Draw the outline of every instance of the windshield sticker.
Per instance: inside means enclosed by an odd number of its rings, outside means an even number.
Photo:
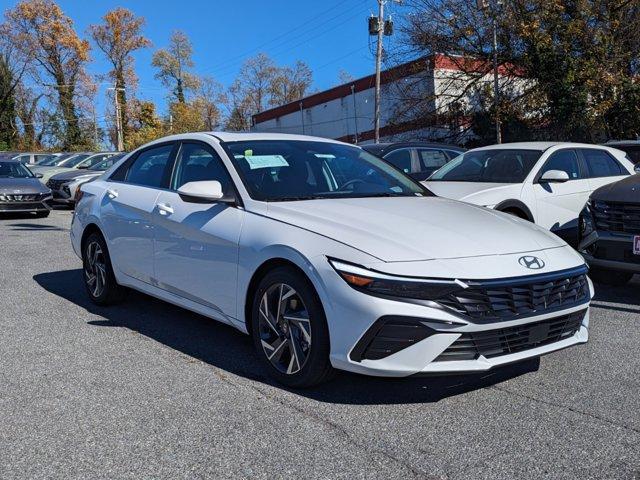
[[[321,154],[317,153],[313,155],[317,157],[317,158],[334,159],[336,158],[335,155],[331,154]]]
[[[272,168],[277,167],[290,166],[282,155],[257,155],[253,156],[245,155],[245,158],[249,164],[250,169]]]

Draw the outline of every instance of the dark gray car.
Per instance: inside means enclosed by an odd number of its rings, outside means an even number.
[[[50,208],[47,203],[52,197],[51,190],[43,185],[36,176],[25,166],[17,160],[0,159],[0,214],[7,213],[28,213],[33,212],[39,217],[45,217],[49,215]]]

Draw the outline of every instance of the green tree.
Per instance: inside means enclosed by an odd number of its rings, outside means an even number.
[[[193,48],[191,43],[186,34],[180,31],[174,31],[170,39],[169,47],[166,49],[161,49],[155,52],[152,59],[152,65],[158,69],[155,77],[161,81],[163,85],[172,89],[172,94],[179,103],[186,103],[186,93],[194,90],[198,88],[199,82],[197,76],[188,71],[195,65],[192,59],[193,53]]]
[[[84,144],[86,140],[82,138],[82,134],[75,102],[77,88],[83,72],[83,67],[88,60],[90,47],[87,41],[80,38],[74,29],[72,20],[64,14],[58,5],[51,0],[23,0],[5,13],[7,29],[13,43],[25,57],[33,59],[38,73],[53,80],[60,112],[64,122],[64,133],[61,141],[63,149],[71,148]]]

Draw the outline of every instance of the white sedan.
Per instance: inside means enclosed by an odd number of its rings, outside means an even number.
[[[593,291],[583,259],[559,238],[535,225],[512,216],[432,195],[427,189],[382,160],[355,146],[313,137],[272,134],[197,133],[167,137],[142,147],[97,179],[82,186],[70,233],[74,249],[83,261],[83,280],[93,302],[105,305],[122,299],[123,287],[132,288],[226,323],[252,336],[263,365],[282,384],[299,387],[312,385],[327,379],[335,368],[379,376],[406,376],[420,373],[479,372],[588,341],[589,306]]]
[[[634,173],[634,166],[622,151],[604,146],[585,144],[549,142],[529,142],[494,145],[471,150],[454,159],[433,174],[424,184],[437,195],[483,206],[506,212],[535,223],[550,230],[571,243],[577,242],[578,217],[591,193],[599,187],[619,180]]]

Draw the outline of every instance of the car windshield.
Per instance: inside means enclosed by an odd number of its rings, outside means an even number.
[[[56,164],[56,166],[67,168],[72,168],[76,166],[92,155],[90,154],[77,154],[77,155],[70,157],[65,160],[61,162]]]
[[[61,155],[57,156],[53,155],[49,157],[36,162],[36,165],[41,166],[54,166],[66,159],[71,155]]]
[[[33,178],[34,176],[30,170],[18,161],[6,162],[0,161],[0,178]]]
[[[101,161],[91,166],[88,170],[97,171],[105,171],[121,159],[123,158],[125,154],[116,154]]]
[[[493,183],[522,183],[541,156],[543,151],[516,149],[485,149],[487,150],[470,151],[458,156],[435,172],[428,180],[433,181],[482,182]]]
[[[333,198],[389,197],[394,196],[421,196],[430,195],[429,191],[384,161],[357,147],[326,142],[279,140],[249,141],[223,143],[252,198],[263,201],[282,201]]]

